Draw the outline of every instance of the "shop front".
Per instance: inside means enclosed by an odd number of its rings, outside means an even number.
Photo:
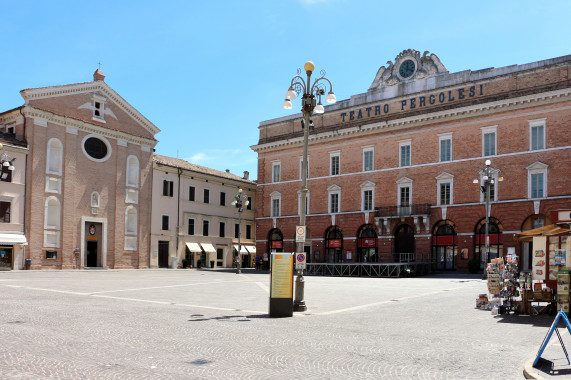
[[[27,240],[23,234],[0,233],[0,271],[19,269],[29,269],[29,260],[25,262],[24,255],[24,248],[27,244]]]

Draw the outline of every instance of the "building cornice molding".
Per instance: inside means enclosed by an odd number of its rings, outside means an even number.
[[[81,120],[55,114],[49,111],[42,110],[31,106],[25,106],[22,111],[26,117],[38,118],[46,120],[50,123],[58,125],[65,128],[73,128],[86,133],[92,133],[116,140],[124,140],[130,143],[142,146],[154,147],[156,145],[157,141],[124,133],[97,125],[88,123]]]
[[[154,135],[160,132],[160,129],[153,124],[136,109],[132,106],[108,85],[102,81],[96,81],[92,82],[88,82],[56,86],[38,88],[26,89],[20,91],[21,95],[24,99],[27,106],[31,100],[72,95],[77,94],[90,93],[96,91],[101,91],[125,112],[141,125],[149,132]]]
[[[309,135],[309,142],[316,142],[333,141],[341,138],[352,137],[377,132],[382,129],[395,129],[411,127],[423,122],[433,122],[444,118],[455,119],[467,116],[476,116],[500,111],[502,112],[511,109],[529,105],[529,103],[540,102],[550,103],[561,102],[560,98],[565,98],[571,96],[571,88],[567,88],[558,90],[495,101],[434,112],[428,112],[418,115],[390,120],[369,123],[363,122],[362,125],[347,127],[340,127],[328,131]],[[290,138],[286,138],[263,144],[253,145],[250,148],[256,152],[263,152],[292,147],[303,143],[303,135]]]

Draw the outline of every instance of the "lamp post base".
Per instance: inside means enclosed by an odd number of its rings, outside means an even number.
[[[302,312],[307,310],[307,308],[305,302],[303,298],[304,292],[304,280],[303,275],[298,272],[298,275],[296,279],[295,286],[295,296],[293,306],[293,311],[296,312]]]

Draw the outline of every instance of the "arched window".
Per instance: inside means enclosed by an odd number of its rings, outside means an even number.
[[[45,204],[45,228],[54,229],[60,229],[60,203],[57,198],[52,196],[47,198]]]
[[[283,252],[283,235],[281,231],[277,228],[271,229],[268,235],[268,243],[269,253],[272,252]]]
[[[434,225],[433,229],[432,244],[432,258],[433,267],[438,270],[455,270],[455,264],[457,252],[457,237],[454,225],[450,220],[443,220]]]
[[[126,186],[138,187],[139,181],[139,162],[137,156],[132,155],[127,158],[126,172],[127,170],[126,181],[127,179]]]
[[[325,252],[323,257],[322,262],[335,263],[342,262],[343,239],[343,235],[341,229],[337,226],[332,226],[328,228],[325,234]]]
[[[128,235],[137,235],[137,211],[134,206],[130,206],[126,208],[126,213],[125,234]]]
[[[51,138],[48,142],[47,146],[46,169],[47,174],[53,174],[62,175],[62,166],[63,146],[59,139],[55,138]]]
[[[378,262],[377,243],[377,234],[375,229],[373,225],[369,224],[364,224],[359,230],[357,236],[358,236],[357,243],[357,256],[356,260],[359,262]]]
[[[493,259],[503,256],[503,229],[500,222],[495,217],[489,217],[488,229],[489,243],[489,254],[485,255],[485,249],[486,241],[485,237],[486,219],[484,218],[480,220],[475,229],[475,240],[474,238],[475,247],[474,251],[475,255],[474,257],[479,257],[480,263],[480,269],[484,269],[487,264]]]

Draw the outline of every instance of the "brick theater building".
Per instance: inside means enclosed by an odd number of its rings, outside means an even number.
[[[157,142],[154,136],[160,130],[105,83],[103,72],[97,69],[91,82],[21,90],[25,104],[18,108],[0,113],[0,128],[10,128],[10,133],[28,148],[27,156],[17,160],[14,181],[25,184],[25,203],[21,208],[23,229],[28,244],[23,255],[17,255],[11,265],[11,269],[20,269],[25,265],[35,269],[67,269],[91,267],[116,268],[148,268],[150,261],[151,202],[152,184],[152,151]],[[26,171],[21,176],[17,170]],[[0,195],[5,191],[0,186]]]
[[[309,262],[375,262],[418,261],[431,262],[433,269],[467,271],[469,260],[477,260],[481,269],[487,260],[509,252],[519,255],[522,270],[531,267],[529,243],[515,242],[514,233],[550,224],[552,211],[571,208],[571,108],[570,87],[571,55],[526,64],[450,73],[436,55],[408,49],[379,69],[368,91],[325,107],[325,113],[312,116],[312,127],[309,132],[307,237],[305,247]],[[295,226],[299,224],[302,149],[303,145],[302,114],[298,113],[259,123],[259,143],[251,148],[258,153],[258,176],[256,222],[258,256],[274,251],[295,252]],[[485,255],[485,194],[481,191],[484,180],[481,169],[491,160],[490,214],[489,225],[490,256]]]

